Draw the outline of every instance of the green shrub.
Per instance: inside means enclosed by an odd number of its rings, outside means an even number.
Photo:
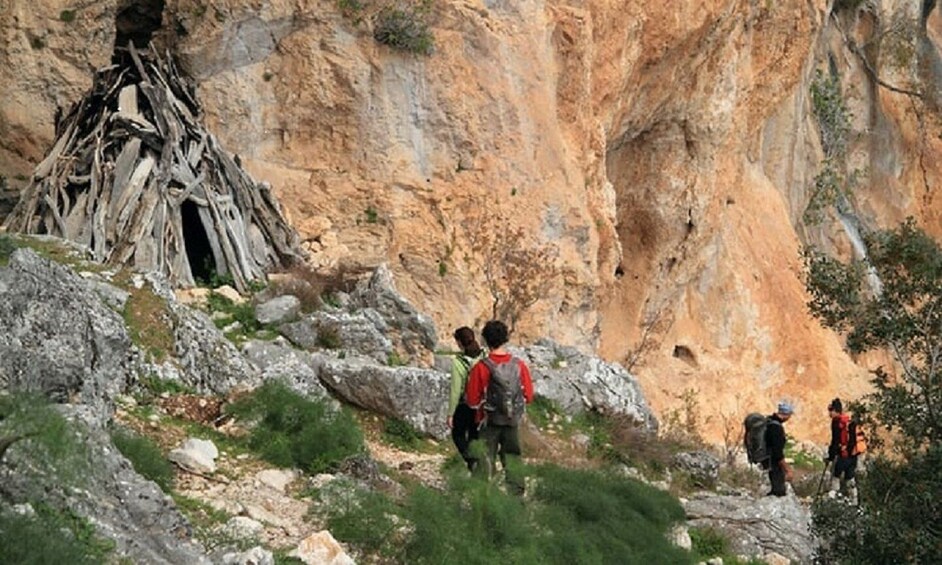
[[[9,507],[0,507],[0,563],[34,564],[38,565],[50,563],[86,564],[90,565],[107,562],[114,549],[114,543],[97,536],[93,527],[88,521],[68,511],[58,511],[44,504],[34,504],[35,515],[25,516],[12,511]]]
[[[822,563],[861,564],[904,563],[937,563],[942,545],[942,532],[938,527],[942,504],[942,447],[935,445],[905,461],[893,461],[883,458],[871,460],[866,476],[858,478],[859,508],[856,512],[842,500],[823,497],[813,504],[813,530],[822,541],[820,555]]]
[[[66,23],[70,23],[74,21],[76,17],[76,11],[67,9],[60,12],[60,20]]]
[[[231,299],[215,292],[210,292],[207,298],[207,306],[210,312],[218,312],[226,315],[213,320],[216,327],[222,329],[236,322],[240,324],[240,330],[227,333],[229,340],[238,341],[247,337],[254,337],[256,333],[268,328],[256,319],[254,306],[249,302],[234,303]]]
[[[317,345],[326,349],[340,349],[342,346],[342,341],[339,330],[336,327],[323,325],[317,328],[317,336],[316,341]]]
[[[0,464],[15,451],[22,457],[29,460],[34,466],[48,472],[60,485],[82,486],[89,467],[88,450],[77,431],[77,425],[68,421],[52,407],[47,399],[36,394],[26,393],[5,394],[0,392],[0,447]],[[38,489],[43,481],[35,481]]]
[[[145,478],[154,482],[166,493],[170,492],[173,481],[173,472],[170,462],[166,459],[158,446],[150,439],[123,428],[114,428],[111,432],[111,438],[116,447],[132,464],[134,470]]]
[[[386,7],[375,16],[373,36],[379,42],[394,48],[414,53],[427,55],[431,53],[433,48],[433,38],[426,20],[427,14],[427,9],[420,5],[411,7]]]
[[[403,449],[415,449],[421,440],[421,437],[412,425],[405,421],[397,418],[389,418],[384,422],[383,435],[384,440],[393,445]]]
[[[364,452],[363,435],[355,420],[347,410],[335,410],[324,401],[306,398],[288,388],[285,384],[275,381],[269,381],[245,398],[228,407],[227,412],[246,420],[257,420],[248,439],[248,446],[266,460],[281,467],[297,467],[309,473],[314,474],[330,470],[347,457]]]
[[[0,266],[5,266],[9,261],[9,259],[12,254],[18,247],[12,237],[6,235],[0,234]]]
[[[720,556],[727,554],[729,550],[729,543],[726,537],[720,532],[713,528],[708,527],[704,528],[690,528],[689,533],[692,544],[692,550],[695,554],[704,559]]]
[[[622,563],[662,563],[681,564],[694,562],[691,555],[671,545],[664,536],[670,526],[683,518],[683,511],[678,502],[669,495],[637,482],[601,472],[571,470],[548,465],[523,470],[531,477],[533,485],[527,500],[506,493],[494,483],[469,478],[461,471],[451,474],[449,487],[444,492],[417,486],[399,506],[375,493],[362,493],[355,499],[332,509],[327,527],[340,539],[393,562],[410,563],[487,563],[502,562],[519,564]]]

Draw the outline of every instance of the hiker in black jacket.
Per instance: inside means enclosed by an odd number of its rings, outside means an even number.
[[[793,415],[793,408],[790,403],[783,401],[778,404],[777,411],[769,417],[769,422],[766,427],[765,438],[770,455],[769,464],[769,477],[771,485],[771,490],[767,495],[786,496],[786,482],[792,481],[792,472],[785,460],[784,450],[786,442],[786,436],[783,424]]]

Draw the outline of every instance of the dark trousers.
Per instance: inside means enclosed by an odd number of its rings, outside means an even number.
[[[854,456],[845,458],[838,456],[835,460],[833,470],[833,476],[836,478],[842,478],[845,480],[850,480],[855,478],[855,473],[857,465],[857,456]]]
[[[461,401],[456,407],[452,419],[452,425],[451,436],[456,447],[470,470],[472,470],[476,464],[476,459],[472,457],[469,452],[469,444],[478,438],[478,428],[474,421],[474,412],[469,406]]]
[[[786,487],[785,472],[777,462],[769,467],[769,477],[771,485],[771,490],[770,494],[777,496],[785,496],[787,492]]]
[[[518,430],[518,426],[506,426],[487,424],[481,432],[481,436],[487,447],[488,470],[490,477],[496,473],[496,461],[498,457],[505,472],[505,478],[509,492],[516,494],[524,494],[524,479],[519,473],[519,469],[513,469],[518,462],[521,452]]]

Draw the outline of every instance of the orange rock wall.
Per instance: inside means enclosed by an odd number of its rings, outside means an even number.
[[[852,121],[850,164],[867,173],[855,194],[858,214],[869,227],[889,227],[911,214],[940,237],[938,101],[931,95],[918,99],[876,85],[848,44],[868,45],[878,24],[909,20],[915,59],[887,43],[869,52],[881,78],[896,86],[939,92],[936,68],[942,19],[935,8],[924,28],[908,3],[884,2],[876,14],[850,11],[831,16],[829,2],[740,0],[658,3],[630,1],[444,0],[435,3],[431,21],[436,50],[429,57],[396,52],[374,41],[368,26],[341,15],[331,0],[166,0],[160,37],[197,81],[210,128],[256,177],[271,182],[304,240],[314,267],[391,265],[401,291],[435,318],[446,348],[452,327],[486,321],[492,300],[482,263],[492,245],[554,249],[556,259],[524,269],[542,283],[540,298],[519,320],[515,342],[548,337],[629,365],[662,417],[684,409],[684,396],[696,399],[707,437],[715,442],[750,409],[769,411],[781,396],[795,400],[799,411],[788,427],[801,438],[825,438],[824,406],[834,395],[855,396],[866,390],[866,366],[843,353],[839,336],[821,328],[805,311],[799,246],[814,242],[846,257],[852,252],[848,237],[835,217],[809,227],[801,219],[822,154],[809,94],[814,71],[832,64],[839,73]],[[3,99],[0,103],[0,173],[25,175],[50,143],[54,106],[72,100],[90,83],[90,69],[108,62],[117,0],[86,3],[71,24],[57,19],[63,0],[11,0],[0,9]],[[36,34],[46,38],[44,49],[29,43]]]

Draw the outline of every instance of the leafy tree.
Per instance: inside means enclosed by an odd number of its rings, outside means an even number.
[[[879,367],[872,371],[874,391],[856,407],[865,420],[891,434],[894,452],[882,452],[873,462],[860,487],[860,512],[849,512],[827,500],[815,506],[815,529],[828,544],[821,549],[824,562],[861,563],[905,563],[928,562],[942,551],[942,530],[937,519],[942,508],[942,405],[942,248],[910,219],[896,228],[865,234],[868,260],[843,263],[813,248],[805,249],[806,284],[811,296],[808,308],[825,326],[846,333],[847,348],[854,354],[881,349],[891,352],[897,364],[890,370]]]

